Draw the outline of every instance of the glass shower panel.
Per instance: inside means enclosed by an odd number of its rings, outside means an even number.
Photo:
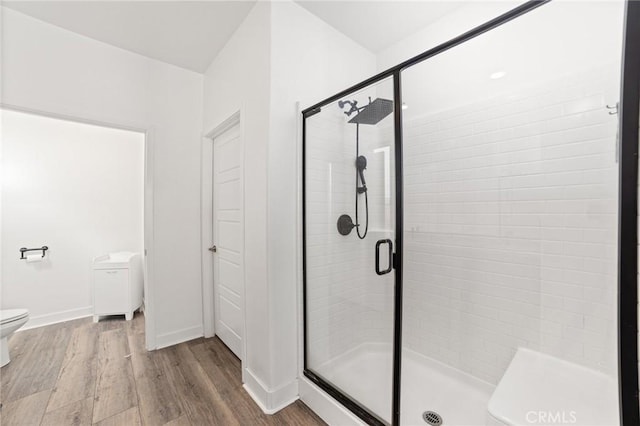
[[[394,244],[394,148],[393,81],[387,79],[325,106],[305,120],[305,374],[320,385],[341,393],[344,402],[369,421],[390,423],[392,394],[392,353],[394,298],[394,275],[389,254]],[[376,265],[376,250],[380,260]]]
[[[603,2],[552,2],[402,72],[403,128],[404,211],[403,322],[401,424],[424,424],[424,419],[440,420],[449,425],[485,424],[486,415],[512,424],[618,425],[617,385],[616,278],[618,203],[617,114],[624,5],[622,1]]]

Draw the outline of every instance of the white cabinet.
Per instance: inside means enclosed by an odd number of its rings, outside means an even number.
[[[127,320],[132,320],[134,311],[142,306],[143,284],[143,278],[141,258],[140,254],[128,252],[117,252],[95,258],[93,263],[94,299],[94,322],[98,322],[100,315],[120,315],[124,314]]]

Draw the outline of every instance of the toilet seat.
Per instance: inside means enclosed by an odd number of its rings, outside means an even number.
[[[7,310],[0,310],[0,325],[8,324],[12,322],[21,320],[29,315],[28,309],[9,309]]]

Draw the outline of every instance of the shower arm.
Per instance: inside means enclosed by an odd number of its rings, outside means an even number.
[[[338,104],[339,108],[341,108],[341,109],[345,107],[345,105],[349,105],[349,110],[344,112],[344,114],[348,117],[350,117],[354,112],[357,113],[362,109],[357,107],[357,101],[350,101],[346,100],[348,101],[339,101]]]

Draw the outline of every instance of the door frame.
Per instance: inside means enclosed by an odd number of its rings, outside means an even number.
[[[242,320],[241,363],[246,359],[246,296],[246,286],[244,269],[245,265],[245,235],[244,231],[245,215],[245,180],[244,176],[245,164],[245,153],[244,128],[241,108],[205,133],[202,138],[201,153],[201,238],[202,266],[201,270],[202,280],[203,325],[204,337],[215,337],[215,309],[214,276],[212,254],[208,249],[213,243],[213,214],[214,210],[213,181],[213,145],[214,139],[233,127],[239,125],[239,140],[241,156],[240,165],[240,175],[242,192],[241,205],[241,216],[240,220],[242,229],[241,254],[242,264],[242,280],[241,285],[242,291],[241,314]]]
[[[64,114],[3,103],[0,103],[0,109],[8,110],[73,122],[140,133],[144,135],[144,165],[143,236],[143,251],[144,289],[143,306],[145,318],[145,347],[148,351],[155,350],[157,346],[157,340],[155,323],[154,280],[155,274],[154,257],[155,253],[154,246],[154,177],[155,129],[153,125],[137,122],[110,122],[94,118]]]

